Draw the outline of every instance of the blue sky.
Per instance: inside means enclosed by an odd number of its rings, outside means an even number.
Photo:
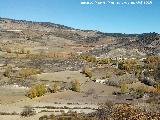
[[[64,25],[71,27],[82,29],[98,30],[103,32],[124,33],[133,33],[156,32],[160,32],[160,0],[152,0],[153,4],[151,5],[109,5],[111,4],[103,5],[81,5],[80,2],[85,1],[103,1],[107,2],[108,0],[0,0],[0,17],[28,20],[37,21],[47,22],[51,22]],[[111,1],[139,1],[137,0],[109,0]],[[143,0],[141,1],[145,1],[147,0]]]

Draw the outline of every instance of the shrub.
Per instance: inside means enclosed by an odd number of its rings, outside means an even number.
[[[123,65],[125,70],[127,70],[131,71],[135,69],[137,65],[137,61],[133,60],[127,60],[123,63],[125,64]]]
[[[111,62],[111,59],[109,58],[100,58],[96,59],[96,62],[99,64],[107,64]]]
[[[32,99],[36,97],[38,97],[42,96],[46,93],[46,89],[44,84],[37,84],[39,85],[32,86],[27,93],[27,96]]]
[[[28,92],[27,95],[30,99],[31,97],[31,99],[36,97],[37,96],[37,92],[35,88],[36,87],[31,87]]]
[[[58,85],[56,83],[52,86],[51,93],[56,93],[59,89]]]
[[[33,75],[40,74],[42,72],[38,69],[30,68],[24,68],[26,69],[21,69],[21,71],[19,73],[20,76],[23,77],[27,77]]]
[[[158,85],[155,85],[156,92],[159,93],[160,93],[160,84],[156,84]]]
[[[6,48],[6,52],[9,53],[11,53],[12,52],[10,48]]]
[[[35,112],[32,107],[28,106],[25,106],[23,111],[21,112],[21,116],[25,117],[29,117],[30,116],[35,115]]]
[[[118,67],[120,70],[124,70],[124,66],[123,65],[124,63],[123,62],[119,62]]]
[[[82,73],[86,75],[87,77],[91,78],[92,76],[92,72],[88,66],[87,66],[83,68]]]
[[[92,55],[82,55],[81,54],[80,59],[84,60],[88,62],[96,62],[96,57]]]
[[[121,93],[124,94],[127,92],[128,88],[126,84],[127,83],[122,82],[120,86]]]
[[[37,97],[43,96],[46,92],[46,90],[44,84],[38,84],[40,85],[36,85],[35,88],[37,93]]]
[[[127,73],[123,70],[121,70],[117,69],[116,71],[116,75],[121,76]]]
[[[148,69],[154,69],[157,65],[159,61],[159,57],[157,56],[148,56],[146,60],[146,62],[148,65],[147,64]]]
[[[70,111],[67,113],[62,113],[64,114],[53,116],[55,115],[46,116],[46,115],[41,117],[39,120],[149,120],[147,119],[154,120],[159,120],[160,113],[158,112],[152,112],[154,111],[148,112],[146,108],[143,110],[140,105],[140,107],[137,107],[134,105],[129,104],[125,103],[112,103],[110,102],[105,105],[100,106],[95,112],[87,114],[74,112]]]
[[[20,51],[20,54],[25,54],[25,51],[23,47]]]
[[[101,64],[107,64],[111,62],[111,59],[109,58],[97,58],[93,55],[82,55],[78,56],[81,57],[79,58],[88,62],[96,63]]]
[[[30,54],[32,52],[29,50],[27,50],[26,54]]]
[[[146,93],[154,92],[153,91],[153,90],[147,86],[143,85],[140,86],[136,88],[136,92],[142,95]]]
[[[10,77],[12,70],[12,66],[7,66],[7,67],[4,73],[2,74],[6,77]]]
[[[40,116],[39,120],[48,120],[50,118],[46,115],[45,115],[41,117]],[[53,119],[54,119],[54,118],[53,117]]]
[[[72,86],[71,89],[72,90],[76,92],[80,92],[80,82],[77,80],[73,81],[71,83]]]

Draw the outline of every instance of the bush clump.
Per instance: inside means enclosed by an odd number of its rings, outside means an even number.
[[[21,116],[25,117],[29,117],[30,116],[35,115],[35,112],[33,108],[29,106],[25,106],[23,111],[21,112]]]
[[[157,93],[160,93],[160,84],[158,84],[154,86],[156,90]]]
[[[160,116],[160,113],[148,112],[142,110],[142,109],[129,104],[123,103],[122,104],[118,103],[112,104],[114,103],[110,102],[106,104],[99,107],[98,110],[92,113],[87,114],[74,112],[70,111],[68,113],[64,113],[60,115],[55,116],[53,115],[47,116],[45,115],[39,118],[39,120],[149,120],[147,119],[154,120],[159,120]]]
[[[32,99],[36,97],[38,97],[42,96],[46,93],[46,89],[44,84],[37,84],[39,85],[32,86],[27,93],[27,96]]]
[[[10,48],[6,48],[6,52],[8,53],[12,53],[12,50]]]
[[[91,78],[92,76],[92,72],[88,66],[87,66],[83,68],[82,73],[86,75],[87,77]]]
[[[121,94],[125,94],[127,92],[128,88],[125,82],[122,82],[120,86]]]
[[[12,67],[13,66],[7,66],[7,67],[3,74],[4,76],[10,78],[11,77]]]
[[[21,69],[19,72],[19,74],[20,76],[25,78],[26,77],[33,75],[40,74],[42,72],[38,69],[30,68],[24,68],[26,69]]]
[[[54,83],[51,89],[51,93],[55,93],[59,90],[59,86],[55,83],[55,85]]]
[[[72,86],[71,89],[72,90],[76,92],[80,92],[80,82],[77,80],[73,81],[71,83]]]

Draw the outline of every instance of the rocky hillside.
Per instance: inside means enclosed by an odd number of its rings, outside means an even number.
[[[63,43],[64,40],[65,41],[71,41],[73,46],[78,44],[85,45],[94,46],[90,50],[90,52],[99,56],[107,53],[112,54],[112,50],[114,54],[122,54],[118,52],[114,52],[115,51],[121,49],[125,52],[130,51],[129,53],[134,53],[135,49],[134,51],[131,50],[136,48],[137,52],[148,54],[160,54],[160,35],[157,33],[134,34],[109,33],[103,33],[98,31],[86,30],[82,30],[76,29],[62,25],[46,22],[36,22],[21,20],[17,20],[2,18],[0,18],[0,39],[3,40],[7,38],[8,40],[12,39],[21,40],[27,40],[35,42],[37,42],[46,46],[47,44],[51,45],[50,41],[48,44],[48,41],[58,40],[59,41],[57,42],[62,41],[59,45]],[[72,45],[67,42],[64,42],[65,43],[70,45]]]
[[[20,20],[16,20],[10,19],[0,18],[0,28],[1,32],[18,32],[19,36],[23,37],[25,36],[29,39],[34,39],[32,38],[38,37],[42,39],[47,38],[45,37],[52,36],[59,37],[75,41],[84,41],[88,42],[97,41],[102,35],[103,34],[95,31],[87,30],[82,30],[76,29],[62,25],[46,22],[36,22]],[[15,35],[16,37],[16,34]]]

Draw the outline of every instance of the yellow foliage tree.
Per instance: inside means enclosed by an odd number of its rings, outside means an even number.
[[[37,92],[35,88],[36,87],[31,87],[27,94],[28,97],[32,99],[36,97],[37,97]]]
[[[39,85],[32,86],[29,90],[27,94],[28,97],[32,99],[33,98],[42,96],[46,93],[46,89],[44,84],[37,84]]]

